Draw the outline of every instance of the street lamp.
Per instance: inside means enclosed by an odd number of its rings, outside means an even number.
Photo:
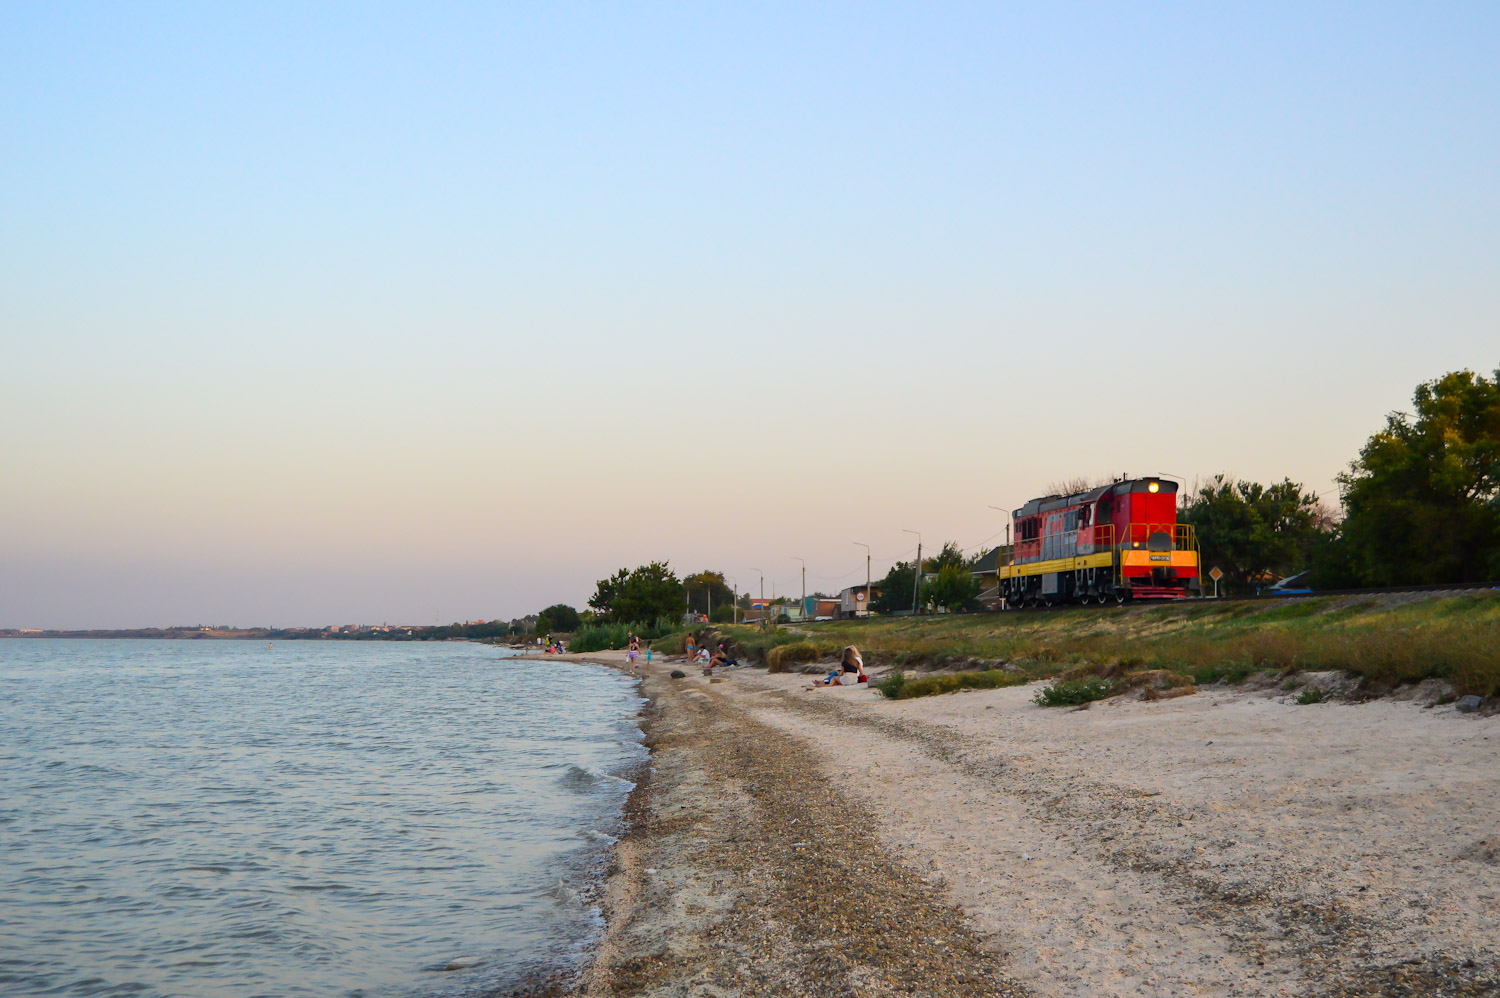
[[[764,599],[764,570],[759,568],[752,567],[750,570],[758,573],[759,577],[759,590],[761,606],[762,621],[763,625],[765,618],[769,616],[768,609]]]
[[[801,564],[801,577],[802,599],[800,608],[803,619],[806,620],[806,574],[805,559],[793,556],[792,560],[798,560]]]
[[[871,553],[870,546],[861,542],[852,542],[857,546],[865,547],[867,552],[867,583],[865,593],[865,610],[868,615],[871,598],[870,588],[871,586]]]
[[[914,533],[918,538],[917,552],[914,575],[913,608],[912,612],[914,616],[918,614],[918,597],[922,572],[922,539],[919,531],[902,528],[903,532]]]
[[[1006,544],[1008,547],[1011,543],[1010,534],[1011,524],[1008,518],[1005,525],[1006,533]],[[987,504],[989,508],[1010,515],[1011,511],[1003,508]]]

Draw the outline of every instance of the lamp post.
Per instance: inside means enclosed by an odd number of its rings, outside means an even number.
[[[997,595],[1001,600],[1005,598],[1001,593],[1002,589],[1000,575],[1005,550],[1003,547],[997,556],[996,565]],[[1005,547],[1011,548],[1010,555],[1011,560],[1008,564],[1014,564],[1014,553],[1011,543],[1010,533],[1011,527],[1011,520],[1007,519],[1005,525],[1006,540]],[[995,506],[987,504],[990,509],[1009,515],[1011,511]]]
[[[914,616],[918,614],[918,598],[922,573],[922,540],[920,531],[901,528],[906,532],[915,534],[918,538],[917,552],[914,575],[913,606],[912,612]]]
[[[1006,536],[1006,544],[1008,547],[1011,543],[1010,534],[1011,525],[1008,519],[1005,524]],[[1001,512],[1009,515],[1011,511],[998,506],[988,505],[988,508]]]
[[[868,615],[871,598],[870,588],[871,586],[871,551],[870,546],[861,542],[852,542],[857,546],[865,547],[867,554],[867,582],[865,592],[865,607],[866,615]]]
[[[763,626],[769,615],[768,608],[765,603],[764,594],[764,573],[763,569],[753,567],[749,570],[759,573],[759,583],[760,607],[762,615],[761,621]]]
[[[792,560],[798,560],[801,564],[801,585],[802,593],[800,611],[804,620],[806,619],[806,587],[805,582],[806,576],[805,559],[793,556]]]

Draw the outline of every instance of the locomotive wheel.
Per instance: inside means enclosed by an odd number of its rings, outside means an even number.
[[[1109,598],[1108,593],[1101,591],[1096,594],[1096,601],[1098,605],[1102,606],[1106,604]]]
[[[1122,591],[1117,591],[1113,594],[1116,605],[1122,605],[1125,601],[1125,595]]]

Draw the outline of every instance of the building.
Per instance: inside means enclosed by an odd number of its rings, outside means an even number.
[[[982,557],[971,570],[974,577],[979,581],[981,589],[977,600],[987,609],[994,610],[1003,608],[1003,601],[1000,592],[999,566],[1008,554],[1008,548],[996,547]]]
[[[809,596],[802,601],[802,619],[833,619],[837,617],[840,605],[840,599],[835,597]]]
[[[870,603],[881,594],[880,588],[872,585],[860,585],[846,588],[840,592],[838,609],[835,615],[840,618],[864,617],[870,615]]]

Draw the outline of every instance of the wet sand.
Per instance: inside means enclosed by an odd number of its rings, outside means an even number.
[[[631,824],[606,889],[607,934],[578,995],[1030,995],[1072,998],[1121,995],[1500,995],[1500,720],[1394,700],[1300,706],[1277,692],[1206,688],[1193,696],[1153,702],[1111,700],[1080,710],[1038,708],[1030,686],[890,702],[861,687],[803,691],[807,678],[733,669],[722,682],[667,676],[679,663],[657,661],[643,681],[652,770],[629,802]],[[628,669],[621,655],[579,656]]]

